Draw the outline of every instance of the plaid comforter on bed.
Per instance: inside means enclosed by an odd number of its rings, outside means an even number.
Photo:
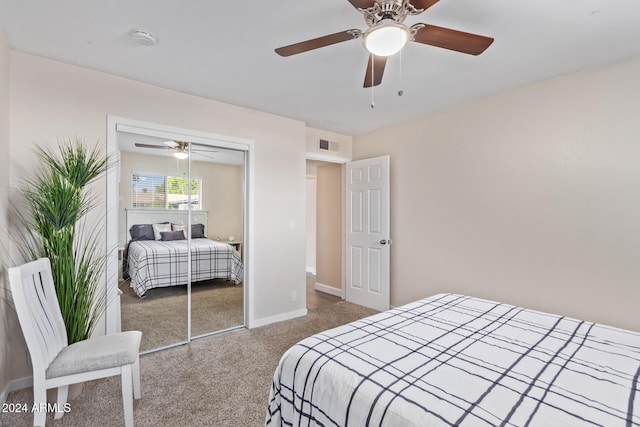
[[[640,334],[633,332],[460,295],[441,294],[315,335],[296,344],[283,355],[274,375],[265,425],[278,426],[623,426],[640,425]]]
[[[188,280],[188,240],[177,241],[135,241],[130,243],[128,249],[128,269],[131,281],[130,285],[137,295],[142,297],[151,288],[184,285]],[[191,239],[191,282],[222,278],[234,281],[237,284],[243,281],[243,265],[239,255],[232,246],[219,242],[207,239]]]

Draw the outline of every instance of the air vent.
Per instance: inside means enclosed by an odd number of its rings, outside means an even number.
[[[328,151],[332,151],[336,152],[339,151],[339,144],[336,142],[332,142],[324,139],[320,139],[319,142],[319,149]]]

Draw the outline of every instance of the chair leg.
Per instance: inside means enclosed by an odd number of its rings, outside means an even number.
[[[140,376],[140,369],[139,356],[135,362],[132,366],[132,371],[133,391],[133,395],[135,399],[140,399],[141,395]]]
[[[64,413],[64,405],[66,404],[68,395],[68,391],[69,385],[64,385],[57,388],[57,399],[56,412],[54,418],[59,419],[63,417]]]
[[[125,365],[121,367],[121,381],[122,387],[123,407],[124,411],[125,427],[133,427],[133,395],[132,372],[131,365]]]
[[[34,395],[33,420],[33,426],[43,427],[45,426],[47,411],[46,412],[47,404],[46,389],[43,383],[39,383],[34,380],[33,391]]]

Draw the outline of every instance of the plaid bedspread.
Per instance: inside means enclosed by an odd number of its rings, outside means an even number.
[[[640,426],[640,334],[633,332],[460,295],[441,294],[315,335],[296,344],[284,354],[274,374],[265,425],[277,426]]]
[[[147,290],[158,287],[182,285],[187,284],[188,274],[188,241],[183,239],[178,241],[137,241],[129,243],[128,252],[128,266],[130,278],[130,285],[138,296],[144,296]],[[243,281],[243,265],[239,255],[232,246],[208,239],[191,239],[191,282],[221,278],[232,280],[237,284]]]

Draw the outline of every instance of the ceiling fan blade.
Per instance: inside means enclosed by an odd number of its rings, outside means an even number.
[[[356,29],[352,29],[320,37],[297,43],[275,49],[275,52],[281,56],[286,57],[338,43],[358,38],[362,36],[362,32]]]
[[[162,143],[171,148],[175,148],[179,147],[180,144],[178,142],[171,140],[167,140]]]
[[[373,86],[379,85],[381,83],[384,71],[386,64],[387,57],[372,55],[374,54],[370,54],[363,87],[367,88]],[[372,68],[373,70],[373,76],[372,73]]]
[[[173,147],[163,146],[147,144],[139,143],[138,143],[133,144],[137,147],[142,148],[165,149],[173,149]]]
[[[217,147],[212,146],[208,144],[203,143],[191,142],[192,147],[191,151],[202,151],[215,152],[219,152],[219,148]],[[201,148],[193,148],[194,147],[203,147]]]
[[[410,3],[417,9],[425,10],[429,8],[438,2],[440,0],[410,0]]]
[[[191,151],[191,152],[196,153],[216,153],[220,152],[218,150],[204,149],[196,149],[192,148]]]
[[[488,48],[493,43],[494,39],[492,38],[441,27],[424,24],[416,24],[411,27],[411,31],[415,30],[413,41],[420,43],[442,48],[473,55],[478,55]]]
[[[375,2],[375,0],[348,0],[355,8],[360,9],[367,9],[374,6]]]
[[[197,160],[197,156],[201,156],[208,159],[216,161],[220,161],[217,158],[204,154],[201,151],[195,152],[192,151],[193,155],[192,159]],[[209,153],[211,153],[210,151]]]

